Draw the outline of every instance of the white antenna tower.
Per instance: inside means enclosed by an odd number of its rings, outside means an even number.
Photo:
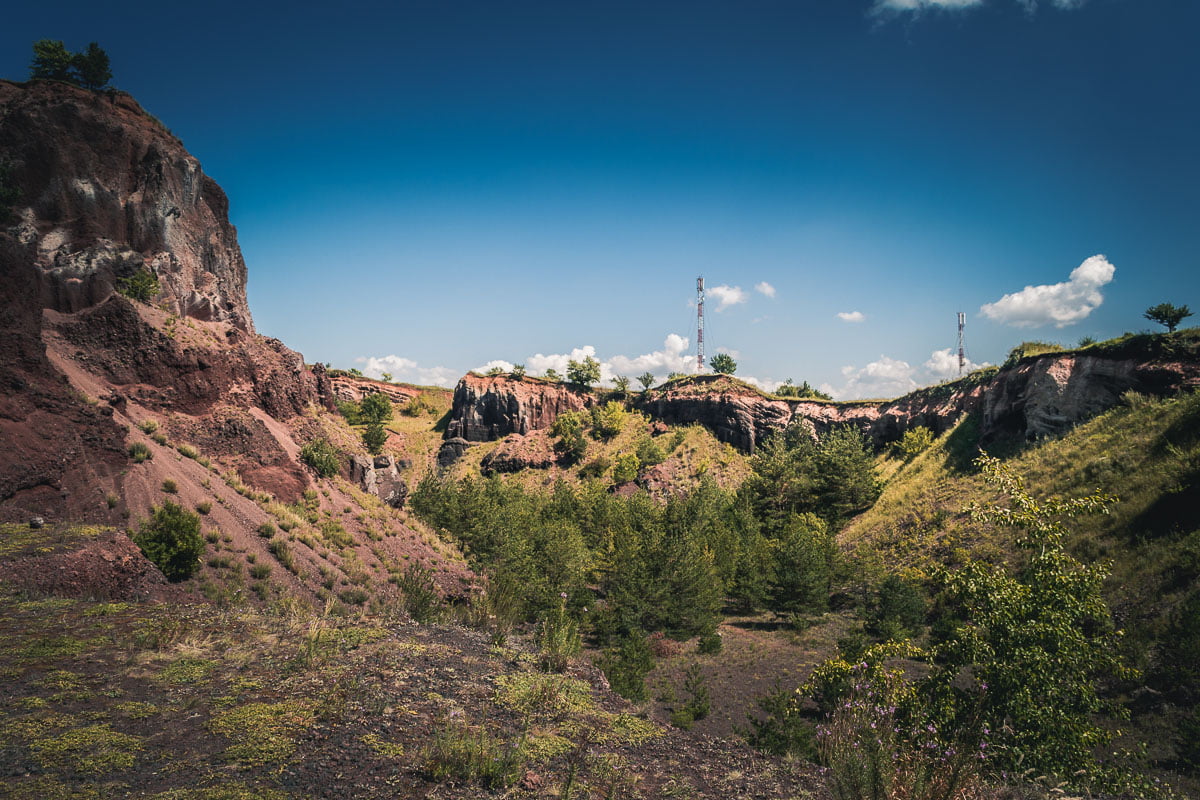
[[[697,278],[697,372],[701,374],[704,370],[704,302],[705,298],[704,289],[704,278],[701,276]]]
[[[958,311],[958,345],[957,349],[958,353],[958,374],[960,378],[963,376],[966,361],[965,354],[965,340],[964,336],[965,320],[965,313]]]

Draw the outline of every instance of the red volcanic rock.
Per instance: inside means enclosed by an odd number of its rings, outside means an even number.
[[[494,450],[483,458],[480,467],[483,474],[516,472],[528,468],[546,469],[554,465],[558,459],[549,430],[543,429],[525,435],[511,434]]]
[[[508,376],[482,376],[469,373],[459,381],[455,389],[451,416],[446,434],[446,439],[461,438],[469,442],[491,441],[515,433],[522,434],[549,427],[560,414],[583,409],[595,404],[595,397],[591,392],[568,385],[531,378],[516,378]]]
[[[21,194],[14,210],[18,222],[12,233],[27,248],[39,273],[45,306],[69,313],[103,301],[118,279],[145,268],[157,274],[163,293],[155,299],[180,316],[227,322],[248,333],[254,330],[246,300],[246,268],[229,217],[227,196],[174,136],[127,95],[114,92],[98,93],[44,80],[21,84],[0,80],[0,150],[10,162]]]
[[[124,454],[126,431],[113,415],[127,415],[127,402],[158,411],[204,414],[219,406],[257,407],[284,420],[315,404],[332,407],[331,387],[323,369],[306,367],[301,356],[275,340],[255,335],[246,302],[245,269],[223,193],[170,133],[125,94],[91,92],[54,82],[0,83],[0,152],[10,164],[19,196],[10,218],[0,222],[0,428],[0,518],[88,516],[95,507],[96,486],[118,486],[129,458]],[[257,466],[259,482],[293,495],[308,482],[291,457],[279,451]],[[151,305],[131,301],[113,291],[119,280],[141,269],[156,273],[162,290]]]
[[[344,375],[338,375],[330,378],[334,397],[339,401],[346,402],[359,402],[366,396],[373,393],[384,393],[393,403],[404,404],[421,394],[421,390],[410,386],[404,386],[377,381],[370,379]]]

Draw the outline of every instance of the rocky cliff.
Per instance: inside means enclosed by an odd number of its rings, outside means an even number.
[[[0,424],[7,445],[0,454],[0,512],[79,516],[92,506],[95,497],[79,498],[81,486],[119,485],[128,420],[142,412],[205,415],[227,406],[265,411],[269,418],[288,419],[312,405],[331,405],[332,391],[322,369],[307,369],[300,354],[255,333],[245,293],[246,268],[228,215],[226,196],[173,135],[125,94],[92,92],[54,82],[0,83],[0,156],[19,195],[0,226],[0,330],[6,345],[0,353]],[[161,290],[149,303],[134,302],[115,291],[121,281],[141,270],[155,274]],[[285,484],[290,495],[306,484],[303,473],[279,446],[267,461],[275,471],[271,488],[280,488],[279,470],[291,473]],[[265,425],[248,417],[246,426]]]
[[[506,376],[480,376],[470,372],[460,380],[454,391],[452,412],[445,438],[477,442],[490,441],[515,433],[522,434],[549,427],[560,414],[590,407],[596,400],[592,393],[569,385],[532,378],[517,379]]]
[[[1063,433],[1077,423],[1113,406],[1127,390],[1160,395],[1200,385],[1200,355],[1194,346],[1170,347],[1168,339],[1144,336],[1129,344],[1095,353],[1086,351],[1030,357],[1002,370],[978,374],[959,381],[919,390],[894,400],[844,403],[772,397],[745,383],[720,374],[687,377],[635,396],[632,405],[654,419],[673,424],[704,424],[720,439],[750,453],[771,433],[794,423],[809,425],[818,436],[837,424],[857,426],[878,448],[901,437],[906,430],[922,425],[940,435],[967,413],[979,413],[981,439],[985,442],[1002,435],[1033,439]],[[468,375],[457,385],[449,430],[467,441],[484,441],[548,427],[559,412],[591,406],[596,396],[566,386],[537,380]]]

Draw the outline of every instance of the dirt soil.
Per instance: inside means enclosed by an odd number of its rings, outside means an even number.
[[[304,613],[283,606],[268,614],[247,607],[153,601],[105,601],[20,592],[6,579],[0,593],[0,797],[28,800],[79,798],[358,798],[603,797],[784,798],[825,795],[814,768],[761,756],[736,740],[665,727],[607,690],[603,676],[584,659],[576,659],[563,674],[541,672],[525,635],[498,644],[489,633],[454,622],[447,608],[442,623],[417,625],[395,606],[381,613],[340,616]],[[2,561],[23,558],[28,537],[7,530],[3,541],[14,545]]]

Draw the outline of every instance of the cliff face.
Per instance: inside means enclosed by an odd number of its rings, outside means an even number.
[[[18,221],[13,231],[20,243],[33,249],[33,262],[40,275],[44,306],[70,313],[99,302],[110,293],[116,280],[146,268],[158,275],[163,291],[156,301],[180,316],[230,323],[248,333],[253,329],[245,295],[246,269],[228,213],[227,197],[177,139],[127,95],[92,92],[51,82],[20,84],[0,80],[0,150],[12,166],[22,195],[14,210]]]
[[[0,452],[0,512],[85,516],[96,498],[80,496],[82,487],[119,486],[129,417],[146,413],[210,414],[224,406],[263,410],[270,418],[288,419],[312,404],[331,406],[332,390],[322,369],[306,369],[301,356],[275,340],[256,335],[246,301],[246,271],[223,193],[182,145],[128,96],[92,92],[52,82],[0,83],[0,159],[8,164],[20,196],[0,229],[0,424],[6,446]],[[115,292],[118,280],[145,269],[157,275],[162,291],[148,304],[134,302]],[[291,491],[304,485],[303,471],[292,466]]]
[[[697,376],[637,395],[632,404],[652,418],[673,424],[704,424],[720,439],[749,454],[771,433],[794,423],[805,423],[819,436],[834,426],[851,424],[859,429],[878,447],[897,440],[908,430],[922,425],[941,435],[967,413],[979,412],[983,442],[999,436],[1018,436],[1032,439],[1063,433],[1072,426],[1116,404],[1128,389],[1157,395],[1200,385],[1200,360],[1193,355],[1166,359],[1114,358],[1067,353],[1028,359],[984,379],[930,387],[890,401],[847,403],[772,398],[743,383],[720,375]],[[475,436],[457,434],[470,441],[482,441],[550,426],[566,393],[573,399],[568,411],[590,405],[591,397],[561,385],[502,377],[482,378],[468,374],[456,389],[450,431],[471,431]]]
[[[460,380],[454,391],[453,408],[445,439],[460,438],[469,442],[491,441],[514,433],[522,434],[549,427],[559,414],[581,410],[590,406],[596,401],[592,394],[561,383],[550,383],[535,379],[512,379],[505,376],[480,376],[469,373]]]

